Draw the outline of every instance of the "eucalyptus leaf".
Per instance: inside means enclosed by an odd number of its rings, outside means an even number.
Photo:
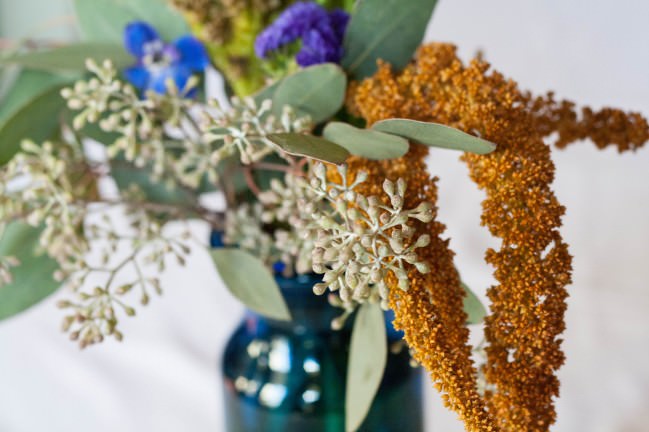
[[[17,111],[21,107],[30,101],[34,97],[48,89],[58,85],[62,85],[71,81],[70,76],[63,76],[42,71],[27,69],[22,69],[11,84],[7,92],[0,100],[0,124]]]
[[[284,151],[289,154],[300,156],[306,156],[318,160],[338,164],[344,163],[350,153],[347,150],[337,144],[322,138],[310,135],[295,133],[268,134],[267,138],[278,146]]]
[[[19,222],[14,222],[7,225],[0,237],[0,256],[12,256],[20,260],[20,265],[11,269],[13,280],[10,284],[0,286],[0,319],[4,319],[14,315],[26,309],[39,302],[57,290],[60,284],[51,277],[57,268],[57,263],[46,255],[36,255],[41,230]]]
[[[481,323],[484,319],[487,313],[485,307],[479,299],[470,289],[466,284],[462,282],[461,285],[464,290],[465,290],[466,294],[463,305],[464,309],[468,316],[467,320],[467,324],[476,324]]]
[[[401,69],[410,61],[415,51],[423,39],[429,21],[437,0],[358,0],[357,4],[346,31],[344,42],[345,53],[341,63],[344,69],[357,80],[373,75],[377,68],[376,60],[381,59],[390,64],[396,69]]]
[[[74,7],[81,30],[86,40],[123,43],[123,32],[126,25],[131,22],[139,20],[149,23],[157,30],[163,39],[170,40],[181,36],[190,33],[190,29],[180,14],[174,10],[166,0],[74,0]]]
[[[332,122],[327,124],[323,131],[323,137],[347,149],[351,154],[374,160],[379,160],[399,158],[408,152],[409,144],[407,140],[398,136],[388,134],[368,129],[360,129],[343,122]]]
[[[17,78],[19,74],[19,70],[16,68],[0,68],[0,102],[6,96],[11,86]],[[1,53],[0,57],[2,57]]]
[[[263,101],[268,99],[273,100],[275,94],[279,86],[282,82],[282,80],[277,80],[268,85],[255,93],[251,96],[254,100],[257,105],[260,105]]]
[[[496,145],[490,142],[459,130],[445,125],[405,119],[387,119],[373,124],[372,129],[386,133],[401,136],[428,146],[451,149],[480,154],[488,154],[496,149]]]
[[[109,43],[90,43],[79,43],[42,51],[19,53],[0,59],[0,66],[14,64],[34,69],[49,71],[77,71],[81,72],[85,71],[85,59],[91,58],[99,62],[109,58],[117,68],[122,68],[133,62],[133,58],[129,55],[121,44]]]
[[[111,162],[111,175],[117,184],[120,190],[125,190],[131,185],[136,185],[144,194],[147,200],[154,203],[168,204],[172,205],[183,206],[189,208],[197,204],[197,197],[189,191],[178,186],[168,186],[163,182],[155,182],[151,180],[150,173],[147,169],[142,168],[138,168],[134,165],[124,160],[116,160]]]
[[[350,345],[350,350],[347,373],[345,404],[345,430],[349,432],[355,431],[360,427],[368,412],[381,383],[387,360],[387,341],[384,314],[379,305],[375,303],[365,303],[359,307],[354,322]]]
[[[250,309],[258,313],[273,319],[287,321],[291,319],[290,313],[277,284],[271,273],[260,260],[247,252],[234,248],[218,248],[210,252],[212,258],[220,275],[229,291]]]
[[[11,115],[6,118],[0,124],[0,165],[5,164],[19,151],[21,142],[25,139],[31,139],[38,143],[51,138],[59,128],[60,115],[65,106],[65,101],[60,95],[61,85],[55,85],[31,98]]]
[[[315,123],[319,123],[333,116],[342,106],[344,101],[347,83],[347,77],[339,66],[330,63],[326,63],[305,68],[283,79],[276,89],[273,98],[273,107],[276,115],[280,115],[285,105],[290,105],[300,116],[309,115]]]

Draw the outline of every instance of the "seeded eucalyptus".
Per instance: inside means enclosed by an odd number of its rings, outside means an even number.
[[[323,282],[313,286],[317,295],[331,290],[330,302],[344,311],[331,325],[340,329],[348,315],[363,303],[378,303],[386,310],[388,291],[385,279],[390,275],[398,280],[398,289],[408,290],[410,269],[427,274],[430,265],[418,257],[417,249],[426,247],[431,239],[426,235],[415,237],[412,219],[429,222],[432,216],[432,204],[424,202],[413,208],[404,208],[405,181],[383,183],[384,197],[366,196],[355,190],[367,177],[361,171],[350,181],[345,165],[338,166],[339,183],[327,178],[325,166],[313,158],[341,162],[349,151],[328,140],[309,135],[314,126],[309,116],[298,116],[292,106],[274,107],[272,99],[234,98],[226,109],[215,103],[199,106],[186,97],[197,83],[190,79],[182,90],[169,80],[164,95],[150,90],[140,94],[132,86],[119,80],[111,62],[86,62],[92,77],[79,81],[61,92],[71,110],[78,110],[72,122],[77,137],[90,124],[97,124],[103,132],[114,134],[113,141],[105,143],[110,164],[121,177],[120,164],[132,164],[135,169],[147,169],[152,183],[132,182],[122,189],[119,200],[110,200],[84,192],[84,199],[80,199],[79,182],[68,176],[80,170],[88,179],[88,185],[94,185],[105,169],[101,163],[88,165],[76,139],[61,145],[24,143],[23,150],[2,173],[8,185],[26,165],[34,179],[42,178],[37,187],[23,188],[19,199],[3,199],[3,214],[22,214],[31,225],[46,224],[39,240],[48,254],[60,264],[55,276],[78,293],[75,301],[62,301],[60,306],[73,311],[64,319],[64,328],[83,346],[102,341],[107,336],[122,337],[117,327],[119,312],[131,317],[136,311],[127,301],[136,293],[142,306],[148,303],[152,293],[162,292],[157,277],[146,276],[143,267],[150,263],[163,270],[170,255],[182,264],[189,251],[186,232],[180,238],[163,235],[165,222],[194,215],[214,224],[216,220],[198,204],[198,193],[192,192],[177,204],[176,200],[154,202],[159,195],[149,188],[159,182],[171,188],[195,190],[205,181],[227,191],[230,175],[223,175],[223,162],[235,159],[237,172],[242,172],[247,188],[256,196],[256,202],[239,204],[225,212],[224,242],[250,252],[269,268],[281,262],[280,270],[286,275],[314,272],[323,274]],[[110,216],[94,222],[89,210],[93,201],[111,208],[123,204],[135,234],[127,234],[113,226]],[[133,252],[123,261],[113,262],[110,256],[127,242]],[[104,242],[98,262],[84,258],[93,251],[89,240]],[[4,281],[8,279],[15,260],[4,257],[0,269]],[[283,173],[283,177],[273,176],[264,188],[257,184],[257,177],[264,172]],[[354,152],[371,152],[372,139],[357,141]],[[335,140],[350,141],[360,132],[341,130]],[[83,291],[95,274],[105,274],[103,281]],[[123,269],[131,268],[136,275],[123,284]],[[332,105],[324,95],[315,98],[325,106]]]
[[[59,306],[71,312],[64,319],[63,328],[83,347],[103,341],[107,337],[123,338],[118,326],[120,315],[135,315],[134,300],[145,306],[153,294],[162,292],[158,277],[151,275],[150,265],[162,272],[169,257],[183,265],[189,252],[187,231],[173,237],[165,234],[164,225],[169,221],[198,216],[218,227],[218,221],[199,205],[197,189],[204,181],[221,186],[223,162],[235,156],[239,161],[237,170],[250,173],[246,186],[257,195],[258,202],[231,208],[225,216],[225,241],[252,252],[269,267],[277,262],[284,263],[284,274],[312,272],[317,229],[322,229],[320,216],[331,211],[331,204],[311,180],[315,170],[323,169],[304,158],[314,150],[300,138],[314,127],[308,116],[298,117],[289,105],[274,110],[272,100],[232,99],[230,107],[224,108],[215,103],[199,106],[187,98],[197,81],[190,79],[184,88],[177,88],[172,79],[167,82],[167,92],[162,94],[152,91],[138,92],[133,86],[120,80],[111,61],[99,63],[89,60],[86,65],[92,76],[60,91],[70,109],[76,111],[69,140],[40,146],[26,141],[22,151],[1,172],[5,185],[15,184],[22,174],[28,174],[33,182],[26,187],[12,188],[3,198],[0,210],[9,220],[22,217],[33,226],[45,225],[38,238],[46,254],[59,263],[55,278],[71,289],[76,298],[60,301]],[[81,147],[79,139],[93,123],[110,139],[105,142],[108,161],[89,162]],[[95,185],[110,169],[121,187],[119,198],[98,196]],[[253,173],[265,170],[283,172],[285,179],[272,178],[266,191],[254,184]],[[11,271],[19,262],[8,255],[1,260],[3,281],[11,282]],[[123,209],[130,224],[126,230],[116,226],[109,213]],[[289,152],[268,137],[274,134],[287,134]],[[161,197],[158,186],[183,192],[182,198]],[[130,252],[124,259],[115,261],[112,257],[126,246]],[[149,174],[148,182],[129,174],[130,169]],[[265,161],[271,154],[279,158],[279,163]],[[328,157],[327,149],[320,149],[323,159]],[[100,210],[101,217],[94,217],[93,208]]]
[[[399,288],[405,290],[409,287],[408,270],[413,267],[423,274],[429,271],[429,264],[419,259],[416,249],[426,247],[431,239],[425,234],[414,239],[414,230],[409,221],[413,219],[428,223],[432,217],[432,205],[425,202],[413,209],[403,209],[406,182],[400,180],[395,183],[386,180],[384,186],[388,206],[379,197],[360,194],[354,189],[367,178],[363,172],[350,182],[344,165],[337,167],[342,181],[338,184],[327,179],[325,166],[314,162],[306,172],[287,173],[282,181],[276,179],[271,182],[269,190],[262,191],[258,196],[261,204],[251,207],[247,204],[228,214],[225,241],[251,251],[266,262],[282,261],[289,274],[293,269],[299,273],[315,272],[323,274],[323,282],[314,286],[314,292],[320,296],[328,289],[338,297],[332,303],[344,309],[343,315],[331,323],[334,328],[340,328],[349,314],[355,310],[357,305],[368,302],[379,303],[387,310],[387,287],[383,279],[391,272],[399,281]],[[261,224],[277,225],[272,236],[264,232]]]
[[[159,271],[164,269],[167,258],[174,257],[180,263],[184,263],[190,250],[187,244],[188,236],[186,232],[171,235],[163,232],[163,222],[158,217],[161,211],[180,217],[187,209],[146,202],[139,191],[124,191],[121,197],[102,199],[97,193],[97,182],[102,176],[102,166],[86,161],[78,144],[73,141],[66,143],[45,143],[40,146],[26,140],[22,146],[22,151],[0,170],[0,183],[6,188],[0,196],[0,219],[8,221],[23,221],[27,224],[23,229],[36,241],[28,246],[55,261],[56,269],[51,276],[71,291],[73,299],[61,301],[59,305],[70,312],[64,319],[63,329],[83,347],[102,341],[107,336],[122,337],[118,327],[119,311],[130,317],[136,312],[131,302],[138,300],[143,305],[148,303],[152,293],[161,293],[159,278],[151,274],[149,267],[153,266]],[[23,263],[11,256],[5,256],[0,261],[0,285],[13,283],[10,271]],[[130,225],[126,229],[115,223],[115,214],[123,213]],[[117,261],[113,258],[117,251],[129,250],[126,257]]]
[[[243,164],[253,163],[276,151],[276,145],[266,138],[268,134],[289,132],[304,133],[310,130],[312,126],[308,117],[298,117],[290,106],[284,106],[280,115],[272,115],[272,102],[266,99],[258,105],[253,98],[232,98],[231,107],[223,108],[212,100],[209,107],[196,105],[186,97],[195,87],[196,81],[190,79],[184,89],[177,89],[172,81],[168,81],[168,92],[162,95],[149,90],[141,97],[132,86],[117,79],[115,67],[108,61],[100,65],[93,61],[87,61],[87,68],[94,76],[87,80],[79,80],[71,87],[62,89],[62,96],[67,99],[68,108],[79,111],[73,119],[73,128],[81,130],[89,123],[97,123],[104,132],[116,133],[117,138],[106,146],[111,158],[120,155],[140,168],[150,166],[153,179],[158,180],[171,177],[172,181],[191,188],[196,188],[205,177],[212,183],[218,183],[218,165],[224,158],[237,154]],[[176,139],[167,132],[169,127],[175,128],[181,139]]]
[[[223,110],[213,101],[211,105],[216,112],[216,116],[211,115],[208,110],[204,115],[206,120],[202,130],[204,131],[203,138],[208,144],[214,144],[216,148],[209,156],[208,163],[213,166],[217,165],[223,158],[236,154],[240,157],[242,164],[247,165],[258,161],[276,151],[276,146],[267,136],[274,133],[307,133],[313,126],[308,116],[298,117],[290,106],[284,106],[280,115],[276,116],[272,112],[273,104],[271,100],[264,100],[258,105],[253,98],[240,99],[235,97],[231,101],[232,105],[230,109]]]
[[[424,202],[413,209],[403,209],[403,201],[407,184],[401,179],[395,184],[388,180],[384,181],[384,191],[389,198],[389,205],[385,205],[379,197],[362,195],[353,189],[367,177],[361,172],[353,182],[349,183],[345,166],[339,166],[338,171],[342,180],[340,184],[328,181],[324,167],[321,163],[314,168],[315,176],[310,183],[311,187],[330,204],[330,211],[311,214],[320,228],[316,231],[315,249],[312,254],[314,271],[323,274],[323,282],[314,286],[314,293],[321,294],[327,289],[337,292],[345,308],[349,310],[362,303],[380,301],[383,308],[387,309],[387,287],[384,281],[387,273],[392,273],[399,281],[399,288],[407,290],[409,286],[408,277],[408,266],[413,266],[421,273],[428,273],[429,266],[417,256],[416,249],[427,246],[431,240],[426,234],[413,239],[415,229],[408,223],[411,218],[426,222],[432,219],[432,204]]]
[[[179,64],[195,67],[205,59],[192,59],[191,54],[204,53],[196,39],[181,37],[170,44],[163,41],[153,27],[141,22],[126,27],[126,49],[138,59],[159,54],[151,63],[137,63],[125,71],[118,71],[111,60],[85,62],[90,76],[69,84],[60,93],[73,116],[51,143],[23,143],[22,151],[0,170],[4,192],[0,201],[2,220],[27,222],[40,250],[57,264],[56,279],[71,289],[75,298],[60,303],[70,312],[63,325],[82,346],[102,341],[108,335],[121,338],[118,328],[119,315],[134,315],[133,301],[146,305],[154,293],[162,292],[157,275],[152,276],[150,266],[162,272],[169,258],[183,264],[190,249],[188,232],[168,236],[165,227],[168,222],[198,218],[223,231],[225,243],[249,252],[248,261],[288,274],[316,272],[323,275],[323,282],[313,288],[318,295],[331,290],[330,301],[345,312],[332,325],[340,327],[346,317],[362,303],[377,303],[387,309],[387,277],[396,278],[398,290],[409,289],[408,272],[428,273],[429,265],[416,251],[429,243],[428,235],[414,236],[413,220],[430,221],[432,204],[423,202],[413,208],[404,208],[405,181],[385,182],[382,196],[365,196],[355,189],[364,179],[362,173],[348,180],[345,165],[338,166],[340,183],[327,178],[322,163],[343,164],[350,155],[360,155],[377,160],[396,158],[409,150],[409,139],[428,141],[436,128],[429,125],[396,122],[397,129],[357,129],[340,121],[349,75],[334,63],[314,64],[279,80],[251,98],[232,98],[228,106],[196,99],[199,77],[184,76]],[[214,213],[203,206],[198,198],[205,190],[223,191],[229,208],[225,213]],[[0,279],[7,285],[20,261],[9,253],[0,260]],[[88,137],[104,143],[105,156],[93,161],[83,149]],[[113,176],[119,188],[119,196],[103,196],[96,185],[107,176]],[[341,11],[328,14],[332,28],[343,31],[348,15]],[[286,18],[299,21],[300,13],[326,13],[318,7],[299,5]],[[125,213],[129,227],[115,226],[113,212]],[[121,261],[112,257],[125,248],[131,252]],[[135,71],[144,75],[127,83],[120,76],[133,77]],[[318,50],[327,46],[311,41]],[[151,47],[141,40],[151,37]],[[232,292],[244,292],[231,285]]]
[[[235,209],[231,209],[226,212],[225,227],[223,238],[224,243],[236,246],[252,253],[264,263],[271,266],[278,258],[278,254],[274,244],[273,237],[268,233],[263,230],[263,226],[260,222],[263,211],[262,205],[258,203],[251,204],[245,203]]]
[[[81,130],[89,123],[97,123],[102,131],[115,133],[118,137],[112,142],[106,143],[109,155],[113,157],[122,152],[125,159],[140,167],[151,165],[154,177],[159,179],[164,171],[171,169],[174,165],[174,160],[165,140],[165,125],[181,126],[181,121],[187,118],[191,102],[184,97],[196,86],[196,80],[190,80],[185,88],[181,89],[176,88],[172,81],[168,82],[168,94],[161,95],[150,90],[140,96],[134,87],[118,79],[116,71],[111,61],[106,61],[99,65],[90,59],[86,64],[89,72],[93,75],[90,79],[77,81],[72,87],[62,89],[61,94],[67,101],[68,108],[78,110],[72,122],[74,129]],[[191,183],[191,177],[179,177],[180,182]]]

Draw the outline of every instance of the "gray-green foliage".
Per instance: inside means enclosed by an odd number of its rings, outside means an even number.
[[[273,93],[273,104],[276,116],[280,114],[284,106],[290,106],[298,116],[310,116],[314,123],[319,123],[333,116],[342,106],[344,101],[347,83],[346,75],[338,66],[330,63],[326,63],[303,69],[285,78],[279,83]],[[270,88],[269,93],[274,89]]]
[[[409,145],[407,140],[401,137],[380,132],[370,129],[361,129],[342,122],[329,122],[323,130],[323,137],[347,149],[351,154],[375,160],[392,159],[401,157],[408,151]]]
[[[43,85],[44,89],[31,97],[17,96],[21,99],[28,99],[23,103],[18,105],[17,109],[10,114],[0,124],[0,165],[7,163],[20,149],[21,140],[30,139],[38,142],[52,138],[59,130],[61,114],[65,106],[65,102],[60,96],[61,83],[48,86]]]
[[[274,133],[267,136],[268,139],[275,144],[285,152],[291,155],[304,156],[317,160],[338,164],[342,163],[346,160],[350,153],[344,148],[333,142],[313,135],[294,133]]]
[[[39,250],[39,239],[43,228],[36,228],[20,222],[12,222],[4,230],[0,229],[0,319],[8,318],[34,305],[54,292],[61,284],[53,279],[53,275],[58,266],[54,260]],[[5,275],[12,275],[2,280],[3,271]]]
[[[44,71],[28,69],[22,69],[11,83],[7,92],[0,100],[0,124],[4,124],[7,118],[13,114],[32,99],[47,90],[58,85],[62,85],[71,81],[71,77],[49,73]]]
[[[287,321],[291,319],[291,315],[284,301],[278,286],[268,268],[257,258],[245,251],[235,248],[221,248],[211,251],[211,256],[220,275],[229,291],[250,309],[270,318]]]
[[[347,369],[345,404],[345,431],[354,432],[360,427],[368,412],[379,388],[387,361],[387,340],[385,328],[384,313],[377,304],[366,303],[359,308],[355,318],[351,338],[349,359]]]
[[[74,0],[74,6],[80,28],[86,40],[122,43],[124,27],[131,22],[139,20],[145,21],[152,25],[161,35],[164,39],[169,40],[189,33],[190,30],[182,16],[172,9],[171,5],[166,0]]]
[[[48,139],[54,137],[59,129],[59,115],[65,103],[58,94],[58,90],[65,84],[70,82],[71,78],[67,76],[58,75],[39,70],[23,69],[18,74],[7,92],[0,101],[0,166],[7,163],[19,150],[21,141],[30,138],[40,140]],[[34,127],[37,123],[38,127]]]
[[[119,68],[125,67],[134,61],[121,44],[96,42],[83,42],[63,46],[51,49],[15,53],[7,57],[0,58],[0,67],[10,65],[18,65],[22,67],[53,72],[83,72],[85,69],[85,62],[87,58],[92,58],[98,61],[109,59]]]
[[[409,62],[424,36],[426,28],[437,0],[359,0],[347,28],[344,40],[345,54],[342,61],[342,67],[356,79],[361,79],[372,75],[376,70],[376,62],[380,59],[390,64],[394,69],[401,69]]]
[[[465,291],[466,295],[463,302],[464,309],[467,314],[467,324],[477,324],[482,322],[487,314],[485,307],[479,299],[471,290],[465,283],[461,283],[462,287]]]
[[[250,96],[255,102],[259,106],[266,100],[273,100],[276,91],[279,86],[282,83],[283,79],[278,79],[263,88]]]
[[[494,151],[496,147],[493,143],[445,125],[406,119],[388,119],[377,122],[372,125],[372,129],[386,133],[397,135],[428,146],[451,149],[480,154],[486,154]]]
[[[150,171],[142,167],[137,167],[131,163],[124,160],[115,160],[111,165],[111,176],[115,181],[120,190],[126,190],[131,187],[136,186],[138,190],[142,193],[147,201],[185,207],[189,209],[196,205],[197,201],[197,194],[190,189],[187,189],[173,182],[166,182],[162,179],[155,181]]]

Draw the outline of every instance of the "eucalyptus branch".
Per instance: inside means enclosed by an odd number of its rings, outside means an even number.
[[[249,188],[255,195],[259,195],[261,192],[255,181],[252,171],[250,166],[244,166],[242,169],[243,171],[246,183]]]
[[[140,293],[139,304],[144,305],[149,303],[151,287],[158,295],[162,292],[157,273],[165,269],[167,257],[173,256],[181,266],[185,264],[187,255],[191,253],[191,248],[186,244],[192,235],[186,230],[176,237],[162,235],[162,223],[148,218],[146,211],[140,208],[131,215],[135,230],[133,235],[125,235],[112,229],[109,224],[102,227],[92,224],[87,229],[92,233],[103,235],[96,238],[105,242],[101,256],[101,264],[97,266],[85,259],[81,263],[77,272],[69,273],[64,282],[76,292],[77,301],[64,300],[59,303],[60,308],[72,310],[63,320],[63,329],[70,332],[71,340],[78,340],[81,348],[102,341],[107,336],[113,336],[118,340],[122,340],[122,334],[118,331],[119,315],[115,309],[119,309],[128,316],[135,315],[135,309],[128,300],[128,295],[136,287]],[[105,281],[89,291],[82,289],[92,274],[105,274]],[[130,248],[130,253],[113,265],[110,264],[111,257],[120,249],[120,245]],[[142,264],[157,267],[156,276],[147,277]],[[135,279],[128,281],[128,269],[136,275]],[[117,283],[118,278],[127,278],[127,283]]]
[[[151,291],[162,292],[157,274],[165,269],[165,260],[173,256],[182,266],[191,250],[187,244],[192,235],[186,230],[178,236],[169,236],[163,233],[164,224],[172,220],[185,220],[194,217],[207,221],[215,228],[223,228],[224,215],[207,211],[197,203],[164,203],[147,201],[141,193],[124,192],[119,199],[103,198],[96,194],[96,182],[99,176],[71,143],[37,145],[26,141],[22,151],[0,170],[0,219],[4,222],[18,220],[43,228],[39,235],[39,242],[45,253],[59,264],[53,276],[74,293],[74,299],[62,301],[59,305],[71,311],[64,319],[63,326],[82,347],[103,341],[106,336],[113,336],[119,340],[122,336],[118,329],[119,314],[133,315],[135,311],[127,296],[133,287],[139,287],[141,305],[148,303]],[[11,282],[11,269],[20,264],[14,258],[3,256],[0,260],[0,278],[4,283]],[[123,210],[130,224],[128,228],[116,229],[109,214],[118,209]],[[123,247],[131,252],[117,263],[111,262]],[[121,284],[117,283],[131,272],[137,274],[135,279]],[[92,277],[100,277],[101,282],[95,282],[90,290],[85,289]],[[147,277],[146,267],[153,265],[157,269],[152,277]]]
[[[234,97],[231,102],[232,107],[225,111],[214,102],[212,108],[217,112],[216,116],[206,111],[203,129],[204,140],[215,145],[216,149],[211,155],[212,161],[217,162],[233,154],[238,154],[243,164],[247,165],[259,162],[267,155],[278,152],[276,146],[266,138],[270,133],[305,132],[311,130],[312,124],[308,117],[298,117],[293,110],[287,107],[278,118],[272,112],[272,100],[265,100],[259,105],[251,98],[239,99]],[[290,157],[283,152],[278,153],[285,158]]]
[[[283,165],[275,163],[263,162],[257,162],[249,165],[251,169],[262,170],[281,172],[295,174],[299,174],[295,172],[292,166]]]

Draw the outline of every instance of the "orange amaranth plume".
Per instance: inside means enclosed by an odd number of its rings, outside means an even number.
[[[638,113],[632,112],[627,113],[621,110],[612,108],[606,108],[596,111],[588,107],[583,107],[580,112],[575,108],[575,104],[569,101],[556,101],[552,92],[544,96],[535,98],[529,94],[525,94],[528,103],[528,107],[535,119],[535,128],[546,137],[556,131],[558,136],[556,143],[557,147],[562,148],[578,140],[590,139],[601,149],[612,145],[617,147],[619,152],[634,150],[644,145],[649,139],[649,125],[644,117]]]
[[[432,44],[420,48],[415,61],[396,75],[383,63],[374,76],[350,86],[347,103],[350,112],[365,119],[368,124],[392,117],[443,123],[482,137],[497,144],[497,150],[488,155],[463,154],[471,177],[487,194],[483,204],[482,224],[503,241],[499,250],[488,249],[486,261],[494,266],[497,283],[488,290],[491,313],[485,321],[487,363],[483,368],[488,387],[483,400],[475,389],[475,372],[470,361],[458,278],[452,264],[452,253],[440,236],[444,228],[437,220],[417,228],[435,238],[427,257],[431,261],[432,275],[411,274],[412,284],[407,292],[392,288],[390,305],[395,311],[395,327],[405,330],[405,337],[417,360],[429,370],[447,405],[457,411],[469,431],[547,431],[556,418],[553,400],[559,393],[559,381],[554,374],[564,361],[560,336],[564,329],[566,285],[570,283],[571,258],[559,232],[564,211],[551,189],[555,169],[550,156],[550,147],[542,140],[557,131],[556,145],[561,148],[576,140],[591,138],[600,149],[613,144],[621,151],[637,149],[649,139],[649,125],[641,115],[608,108],[596,112],[586,107],[578,114],[572,102],[554,100],[552,94],[537,98],[518,90],[516,83],[489,69],[488,63],[476,60],[465,66],[457,57],[454,45]],[[369,172],[375,193],[379,192],[381,179],[401,177],[407,180],[411,207],[423,199],[435,203],[436,189],[434,180],[429,178],[423,160],[426,153],[414,145],[409,154],[397,161],[375,162],[351,159],[351,165]]]
[[[389,305],[395,312],[394,327],[405,332],[405,338],[413,353],[414,358],[428,370],[436,387],[442,394],[446,404],[457,412],[469,431],[473,432],[497,430],[485,407],[484,401],[477,391],[476,370],[471,359],[471,348],[468,344],[469,333],[465,324],[467,317],[463,310],[463,298],[465,294],[453,263],[453,253],[441,236],[446,227],[436,220],[437,208],[433,207],[433,221],[426,223],[413,221],[415,230],[414,240],[425,233],[431,236],[431,242],[427,248],[418,249],[419,258],[430,263],[430,273],[422,274],[413,267],[408,274],[410,285],[407,292],[401,291],[396,277],[390,272],[385,281],[390,289]],[[368,175],[368,180],[358,186],[357,191],[367,196],[384,196],[382,184],[386,178],[396,182],[400,178],[408,182],[403,207],[415,206],[424,201],[435,205],[437,198],[436,178],[430,178],[424,161],[429,149],[420,145],[413,145],[408,153],[400,159],[379,162],[355,157],[348,159],[349,174],[365,171]],[[332,181],[338,181],[336,169],[329,169],[329,175]]]

